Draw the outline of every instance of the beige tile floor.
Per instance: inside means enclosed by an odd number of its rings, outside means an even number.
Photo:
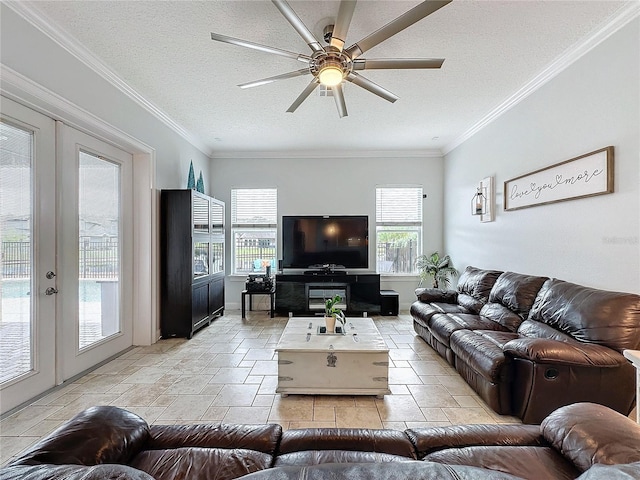
[[[287,320],[283,317],[270,318],[265,311],[248,312],[247,320],[242,320],[239,311],[227,311],[224,315],[189,339],[163,339],[151,346],[135,348],[79,379],[34,402],[0,422],[0,463],[4,464],[17,454],[82,410],[93,405],[115,405],[137,413],[151,424],[171,424],[216,422],[239,423],[279,423],[286,429],[310,427],[355,427],[404,429],[410,427],[475,423],[520,423],[518,418],[498,416],[475,394],[450,366],[435,353],[413,330],[411,317],[405,313],[395,317],[372,317],[390,349],[389,383],[392,394],[380,399],[367,396],[291,396],[283,398],[275,394],[277,365],[274,349]]]

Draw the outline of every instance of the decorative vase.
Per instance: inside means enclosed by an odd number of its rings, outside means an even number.
[[[336,318],[333,316],[325,316],[325,321],[327,333],[334,333],[335,331]]]
[[[187,189],[196,189],[196,183],[193,165],[192,161],[191,160],[190,164],[188,176]]]

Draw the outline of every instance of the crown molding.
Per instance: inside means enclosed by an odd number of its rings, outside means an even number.
[[[443,158],[443,154],[440,150],[432,149],[427,150],[360,150],[356,151],[350,150],[310,150],[264,151],[215,151],[210,154],[210,158],[215,159],[315,159],[338,158],[361,158],[365,159],[370,158]]]
[[[124,149],[133,153],[145,153],[155,155],[155,150],[150,146],[105,121],[54,92],[51,91],[0,62],[0,92],[4,95],[54,119],[62,122],[77,129],[91,134],[102,140]]]
[[[3,3],[73,56],[120,91],[138,105],[163,123],[207,156],[211,154],[211,148],[190,132],[175,121],[166,113],[146,99],[72,36],[53,22],[33,5],[20,1],[3,1]]]
[[[599,30],[592,35],[569,49],[513,94],[492,110],[465,132],[443,148],[443,154],[446,155],[512,108],[543,86],[583,56],[640,15],[640,1],[633,0],[616,12]]]

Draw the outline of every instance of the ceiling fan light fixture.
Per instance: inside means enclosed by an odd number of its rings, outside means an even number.
[[[318,78],[321,84],[329,87],[333,87],[339,85],[343,80],[343,71],[339,66],[335,65],[327,65],[321,69],[318,75]]]

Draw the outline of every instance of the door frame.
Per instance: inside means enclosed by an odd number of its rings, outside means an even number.
[[[156,154],[155,149],[38,84],[10,68],[0,64],[2,71],[0,87],[0,94],[76,129],[113,145],[133,155],[133,279],[134,283],[133,296],[133,345],[151,345],[160,338],[159,317],[159,247],[158,218],[159,192],[156,187]]]

